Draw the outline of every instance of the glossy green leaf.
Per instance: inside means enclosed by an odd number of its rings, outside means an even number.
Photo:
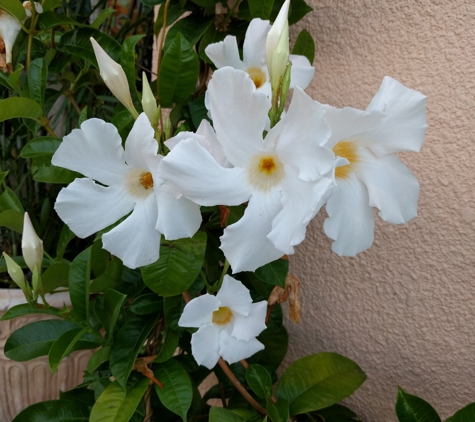
[[[13,230],[18,233],[22,233],[23,227],[24,213],[11,209],[0,212],[0,226],[9,228],[9,229]]]
[[[249,386],[254,392],[257,396],[263,399],[272,395],[272,381],[271,377],[269,373],[263,366],[256,364],[250,364],[246,371],[246,380]]]
[[[126,38],[123,43],[121,47],[120,58],[120,64],[124,70],[131,90],[136,92],[137,96],[138,96],[136,88],[136,79],[137,69],[135,64],[136,62],[136,44],[146,35],[142,34],[134,35]]]
[[[107,338],[111,338],[114,332],[114,330],[122,308],[122,305],[127,296],[112,289],[108,289],[104,294],[104,310],[107,317],[107,321],[105,321],[103,325],[106,330],[107,334]]]
[[[89,408],[86,404],[71,400],[52,400],[34,404],[28,407],[15,417],[14,422],[85,422],[89,421],[89,416],[90,412]]]
[[[200,97],[192,99],[188,102],[188,105],[190,112],[193,124],[197,129],[202,121],[206,119],[206,120],[210,121],[208,115],[208,111],[204,103],[205,95],[201,95]]]
[[[61,4],[61,0],[45,0],[43,3],[43,11],[44,13],[55,8],[60,6]]]
[[[178,326],[178,322],[182,314],[185,304],[185,303],[181,294],[180,295],[169,297],[163,297],[165,325],[170,328],[178,332],[182,332],[184,329]]]
[[[30,98],[42,106],[44,105],[45,97],[46,81],[47,83],[48,66],[46,60],[43,58],[39,58],[32,60],[28,69],[28,82]]]
[[[15,17],[20,21],[22,21],[26,19],[26,13],[24,8],[23,7],[21,2],[17,0],[1,0],[0,4],[0,8],[4,10],[10,14],[11,15]]]
[[[167,52],[178,34],[182,34],[184,38],[191,47],[195,46],[206,31],[212,24],[212,19],[205,19],[194,14],[192,14],[175,23],[170,29],[167,34],[164,45],[164,52]]]
[[[211,64],[212,62],[206,54],[205,51],[206,47],[210,44],[216,43],[222,41],[226,37],[226,32],[217,30],[214,25],[210,25],[204,34],[200,42],[198,51],[201,59]]]
[[[14,318],[32,314],[40,314],[57,316],[61,316],[62,312],[60,309],[53,307],[43,307],[43,305],[38,305],[38,307],[33,306],[29,304],[20,304],[8,309],[6,313],[0,318],[1,321],[9,320]]]
[[[163,296],[174,296],[180,294],[189,288],[193,283],[197,277],[202,267],[206,249],[206,233],[202,232],[198,232],[191,238],[180,239],[175,241],[162,241],[160,248],[160,257],[158,261],[141,269],[145,284],[153,291]]]
[[[162,346],[158,352],[157,357],[155,360],[157,362],[164,362],[171,358],[174,354],[178,346],[180,337],[178,333],[174,330],[168,327],[165,332]]]
[[[92,27],[96,29],[99,29],[102,23],[108,19],[108,17],[116,13],[116,10],[112,8],[104,8],[94,20],[91,24],[91,28]]]
[[[43,30],[48,30],[48,29],[60,26],[69,26],[86,27],[86,25],[81,24],[73,19],[63,14],[56,13],[51,11],[47,11],[39,15],[38,20],[39,27]]]
[[[158,314],[153,315],[134,316],[127,320],[115,336],[110,358],[110,369],[117,382],[125,389],[127,380],[133,367],[138,354],[150,332],[154,326],[158,318]]]
[[[441,419],[433,407],[423,399],[405,392],[402,388],[398,387],[398,392],[396,406],[396,414],[400,422],[441,422]]]
[[[56,250],[56,258],[60,259],[61,258],[62,258],[70,241],[72,240],[76,237],[75,235],[70,229],[67,225],[63,225],[63,226],[61,230]]]
[[[264,20],[268,20],[272,11],[274,0],[248,0],[248,3],[252,19],[253,18],[260,18]]]
[[[284,259],[279,259],[269,263],[259,268],[255,272],[255,276],[265,283],[273,285],[277,285],[283,288],[285,287],[285,281],[288,273],[289,265],[288,260]]]
[[[47,268],[42,275],[42,281],[43,289],[44,293],[49,293],[53,291],[59,287],[68,287],[69,282],[69,278],[70,264],[66,262],[61,262],[59,263],[55,263]]]
[[[6,74],[2,72],[0,72],[0,84],[2,85],[9,90],[13,90],[13,87],[10,85],[9,80],[8,74]]]
[[[22,205],[16,194],[9,187],[5,187],[4,192],[0,196],[0,209],[7,210],[14,210],[20,213],[25,213]]]
[[[132,417],[148,387],[150,380],[144,377],[140,377],[127,385],[127,390],[123,389],[117,381],[110,384],[102,393],[97,400],[92,409],[90,417],[90,422],[128,422]]]
[[[0,172],[0,185],[3,182],[7,175],[8,175],[9,171],[3,171],[5,172]]]
[[[189,375],[180,363],[175,359],[170,359],[165,362],[154,364],[154,373],[156,378],[163,384],[164,388],[161,388],[155,385],[155,390],[162,404],[168,409],[181,417],[183,421],[187,421],[187,414],[192,402],[193,393],[192,384]]]
[[[174,23],[182,15],[187,11],[182,7],[180,3],[176,3],[174,4],[170,4],[168,8],[167,15],[167,27]],[[154,23],[154,31],[155,35],[158,35],[163,26],[164,13],[164,9],[162,6],[159,11],[156,19]]]
[[[180,32],[173,40],[163,56],[159,76],[160,85],[159,86],[159,92],[160,102],[163,107],[169,107],[175,102],[183,101],[187,98],[194,92],[199,72],[199,63],[197,55],[192,46],[186,40]]]
[[[70,183],[80,176],[79,174],[68,169],[54,166],[51,163],[52,154],[38,155],[33,157],[31,171],[33,175],[33,179],[36,181],[46,183],[53,183],[66,184]]]
[[[267,401],[266,409],[272,421],[273,422],[287,422],[289,419],[289,406],[288,402],[282,399],[280,399],[274,403],[270,400]]]
[[[58,367],[64,358],[70,354],[73,350],[76,344],[87,332],[88,328],[76,328],[62,334],[52,345],[48,355],[48,360],[50,368],[53,374],[57,371]]]
[[[339,404],[335,404],[335,405],[322,409],[315,413],[317,419],[319,418],[326,421],[333,422],[361,422],[354,411],[344,406]]]
[[[121,279],[123,272],[124,266],[121,260],[116,257],[108,262],[105,272],[98,277],[93,280],[90,286],[90,292],[93,293],[104,292],[109,289],[117,289],[120,285]]]
[[[366,376],[359,366],[348,358],[335,353],[317,353],[300,359],[292,363],[280,378],[276,394],[278,399],[283,399],[289,402],[291,415],[304,413],[330,406],[351,395],[365,380]]]
[[[30,158],[39,155],[54,154],[57,149],[61,143],[61,139],[49,136],[45,136],[36,138],[30,141],[22,148],[21,153],[21,157],[26,158]]]
[[[209,415],[209,422],[246,422],[246,420],[240,416],[230,410],[225,409],[220,407],[211,407]]]
[[[312,64],[314,59],[315,53],[315,44],[313,39],[310,33],[304,28],[299,34],[292,50],[292,54],[305,56],[310,62]]]
[[[32,323],[20,328],[11,334],[5,345],[5,356],[16,361],[26,361],[41,356],[47,355],[53,343],[64,333],[78,327],[72,322],[61,320],[45,320]]]
[[[95,371],[101,364],[109,360],[111,351],[111,345],[106,345],[108,346],[104,346],[96,351],[90,358],[88,362],[87,369],[88,372],[91,373]]]
[[[154,293],[150,293],[148,294],[142,295],[138,297],[134,300],[130,306],[130,311],[136,314],[141,315],[145,315],[155,313],[163,309],[163,299],[158,295]]]
[[[88,248],[76,256],[71,265],[69,275],[69,288],[72,306],[75,313],[78,317],[84,321],[87,321],[89,316],[89,294],[90,284],[91,262],[91,249]]]
[[[9,84],[12,88],[18,95],[22,96],[21,80],[20,79],[23,72],[23,65],[20,65],[15,71],[8,76],[8,82]]]
[[[475,421],[475,403],[471,403],[455,413],[450,419],[450,422],[470,422]],[[448,422],[449,420],[445,421]]]
[[[16,118],[27,118],[35,120],[39,120],[43,114],[42,107],[36,102],[28,98],[16,97],[12,97],[0,101],[0,122]]]

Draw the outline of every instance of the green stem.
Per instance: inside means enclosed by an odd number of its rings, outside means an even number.
[[[217,290],[219,290],[221,287],[224,277],[227,273],[228,270],[230,266],[230,264],[226,258],[225,260],[222,273],[217,286]]]
[[[34,31],[34,29],[36,25],[37,19],[37,15],[35,7],[34,2],[33,0],[30,0],[31,9],[31,15],[32,13],[30,24],[30,30],[28,34],[28,43],[27,52],[26,63],[26,67],[28,70],[31,60],[31,54]]]

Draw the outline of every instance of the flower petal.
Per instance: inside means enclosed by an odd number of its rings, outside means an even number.
[[[211,369],[215,366],[219,359],[219,329],[213,324],[208,324],[201,327],[197,332],[192,335],[191,344],[193,357],[194,357],[197,363]]]
[[[183,196],[177,199],[173,188],[169,184],[165,184],[154,190],[157,199],[158,211],[158,217],[156,226],[156,230],[163,234],[167,240],[173,240],[192,237],[199,229],[202,219],[199,206]]]
[[[369,196],[369,205],[380,209],[379,216],[386,221],[395,224],[402,224],[417,216],[417,205],[419,194],[419,183],[413,175],[396,154],[389,154],[381,158],[377,158],[369,151],[365,152],[362,147],[360,153],[360,160],[356,168],[356,173],[358,177],[367,187]]]
[[[296,87],[288,112],[276,126],[270,130],[265,140],[267,149],[275,148],[283,162],[297,168],[301,179],[306,181],[315,180],[332,169],[334,158],[334,153],[330,149],[321,146],[328,140],[330,133],[330,128],[326,122],[324,116],[325,112],[323,107],[318,103],[313,101],[301,88]]]
[[[377,110],[386,114],[381,126],[375,130],[370,132],[365,136],[366,144],[376,155],[381,156],[391,153],[402,151],[419,151],[422,145],[427,127],[426,118],[426,97],[421,93],[406,87],[397,81],[391,78],[386,76],[383,81],[377,93],[366,110],[368,111]]]
[[[220,303],[216,296],[205,294],[191,300],[191,301],[187,303],[177,324],[182,327],[193,327],[198,328],[204,325],[212,322],[213,312],[219,309]]]
[[[235,166],[246,166],[256,153],[264,151],[264,142],[262,135],[268,120],[268,112],[270,108],[270,101],[264,94],[257,92],[254,84],[247,73],[227,67],[215,72],[208,86],[210,109],[216,134],[223,148],[225,155],[229,162]]]
[[[148,118],[145,113],[141,113],[135,122],[127,138],[125,145],[125,160],[129,166],[139,169],[148,169],[152,165],[154,157],[157,157],[158,144],[154,137],[154,131]],[[154,162],[158,165],[157,160]]]
[[[290,88],[294,88],[298,86],[304,90],[309,86],[314,76],[315,72],[315,68],[311,64],[309,60],[305,56],[297,55],[290,55],[288,59],[292,62],[291,73],[291,77]]]
[[[236,314],[234,315],[232,336],[238,340],[249,341],[253,338],[258,336],[266,327],[265,321],[267,312],[267,301],[259,301],[261,302],[251,304],[251,308],[248,316],[243,316]]]
[[[205,148],[199,145],[195,139],[187,139],[178,143],[168,155],[160,163],[159,172],[161,176],[167,179],[175,189],[191,200],[201,205],[238,205],[248,200],[251,194],[246,172],[240,168],[222,168]]]
[[[217,43],[209,44],[205,49],[205,53],[218,69],[226,66],[230,66],[236,69],[244,70],[246,68],[240,58],[239,53],[237,42],[235,36],[226,36],[224,40]]]
[[[107,227],[126,215],[133,209],[135,201],[122,187],[118,186],[106,187],[96,184],[93,180],[86,178],[77,178],[67,187],[62,189],[57,198],[54,208],[60,217],[78,237],[84,238],[94,233]]]
[[[282,209],[272,222],[272,230],[267,236],[278,250],[282,251],[287,254],[294,254],[294,246],[299,244],[305,239],[306,228],[308,224],[318,211],[322,204],[321,200],[333,183],[331,179],[324,177],[315,182],[305,182],[299,179],[296,177],[288,177],[283,181],[283,185],[281,193],[281,199]],[[292,169],[287,169],[288,174]]]
[[[237,362],[243,359],[247,359],[259,351],[264,349],[264,345],[256,339],[254,338],[248,341],[240,341],[228,334],[227,330],[222,330],[219,337],[219,354],[230,364]]]
[[[63,142],[52,157],[52,164],[59,167],[63,167],[80,173],[85,176],[107,185],[118,185],[122,184],[128,167],[125,163],[125,155],[122,146],[122,141],[115,126],[100,119],[93,118],[83,122],[80,129],[75,129],[68,135],[63,138]]]
[[[270,192],[253,194],[242,218],[237,222],[227,227],[221,237],[221,248],[232,267],[233,273],[244,271],[252,271],[268,263],[281,257],[284,253],[276,248],[267,236],[272,230],[272,222],[281,209],[280,198],[280,193],[277,189]]]
[[[353,174],[347,179],[338,179],[338,186],[334,187],[328,200],[326,207],[329,218],[325,220],[324,225],[325,234],[330,238],[335,240],[332,245],[333,251],[341,256],[354,256],[359,253],[370,247],[374,239],[374,220],[373,211],[369,204],[369,200],[367,190],[364,184]]]
[[[266,64],[266,41],[267,35],[271,27],[269,21],[256,18],[251,20],[251,21],[246,32],[243,47],[243,61],[247,68],[252,67],[256,67],[260,68]]]
[[[235,315],[235,313],[243,316],[247,316],[251,309],[252,299],[248,289],[239,281],[228,275],[225,275],[222,285],[216,297],[222,305],[231,309]]]
[[[161,234],[155,228],[157,217],[157,205],[155,195],[149,195],[146,199],[137,202],[131,215],[116,227],[102,237],[104,248],[121,259],[126,266],[132,269],[153,263],[159,258],[159,251]]]

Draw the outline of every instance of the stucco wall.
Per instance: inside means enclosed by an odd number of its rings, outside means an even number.
[[[337,351],[357,361],[369,377],[366,383],[347,403],[367,422],[395,421],[394,404],[398,385],[428,400],[444,418],[475,399],[475,81],[475,2],[468,0],[311,0],[313,11],[298,26],[309,30],[316,41],[316,77],[308,92],[321,102],[339,106],[366,107],[386,74],[428,96],[428,130],[422,152],[404,154],[402,158],[422,184],[418,218],[403,226],[394,226],[378,219],[373,247],[355,258],[341,258],[331,252],[331,242],[323,233],[324,209],[310,225],[307,238],[291,259],[292,271],[301,278],[303,315],[300,325],[289,324],[291,345],[287,363],[303,355],[319,351]]]

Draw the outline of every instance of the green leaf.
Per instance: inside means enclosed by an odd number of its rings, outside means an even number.
[[[38,182],[66,184],[70,183],[80,176],[79,174],[68,169],[57,167],[51,164],[52,153],[48,155],[38,155],[34,156],[31,168],[31,171],[33,175],[33,179]]]
[[[34,157],[38,155],[50,155],[54,154],[57,149],[62,141],[61,139],[49,136],[45,136],[36,138],[28,142],[22,149],[20,155],[24,158],[29,158]]]
[[[268,20],[272,11],[274,0],[248,0],[249,7],[252,18],[260,18],[264,20]]]
[[[15,417],[14,422],[74,422],[89,421],[89,408],[86,404],[70,400],[52,400],[34,404],[28,407]]]
[[[95,371],[101,364],[109,360],[111,351],[111,345],[106,345],[108,346],[104,346],[96,351],[91,357],[88,362],[87,369],[88,372],[91,373]]]
[[[120,385],[125,388],[130,373],[133,367],[138,354],[150,332],[154,326],[158,318],[158,314],[155,315],[133,316],[123,325],[115,336],[110,358],[110,370]]]
[[[182,34],[184,38],[191,47],[192,49],[197,43],[212,23],[212,19],[205,19],[199,16],[192,14],[183,19],[180,20],[171,27],[167,34],[164,45],[164,52],[167,52],[178,34]]]
[[[441,422],[441,419],[433,407],[426,401],[414,395],[408,394],[402,388],[398,387],[398,392],[396,406],[396,414],[400,422]]]
[[[359,366],[348,358],[335,353],[328,352],[315,354],[302,358],[292,363],[280,378],[276,394],[278,399],[283,399],[289,402],[291,415],[299,414],[321,409],[336,403],[352,394],[365,380],[366,376]]]
[[[192,402],[193,393],[192,384],[189,375],[179,362],[175,359],[170,359],[165,362],[154,364],[154,373],[156,378],[163,384],[164,388],[161,388],[155,385],[155,390],[160,400],[165,407],[182,418],[183,422],[187,420],[187,414]]]
[[[47,79],[48,69],[47,61],[43,58],[38,58],[33,60],[28,68],[28,82],[30,98],[39,104],[43,107],[45,99],[45,92]]]
[[[135,52],[136,44],[146,35],[142,34],[134,35],[126,38],[121,47],[120,58],[120,64],[124,70],[129,84],[130,89],[136,92],[137,97],[140,98],[136,88],[136,76],[137,72],[135,63],[136,61],[136,54]]]
[[[18,212],[24,214],[24,210],[22,205],[16,194],[10,188],[6,187],[4,191],[0,196],[0,208],[4,210],[13,210]]]
[[[133,117],[128,110],[123,110],[114,115],[111,122],[115,125],[119,132],[120,132],[124,129],[130,125],[135,121]]]
[[[292,54],[305,56],[310,62],[312,64],[314,59],[315,53],[315,44],[313,39],[310,33],[304,28],[299,34],[292,50]]]
[[[334,405],[320,410],[314,414],[319,418],[326,421],[333,422],[358,422],[359,420],[355,412],[344,406],[339,404]]]
[[[102,393],[97,400],[92,409],[90,417],[90,422],[128,422],[132,417],[148,387],[150,380],[144,377],[141,377],[128,384],[125,391],[117,381],[110,384]]]
[[[111,8],[106,8],[101,11],[91,24],[90,26],[96,29],[99,29],[101,25],[109,16],[114,14],[115,12],[116,14],[116,10]]]
[[[96,60],[90,38],[93,37],[107,53],[111,56],[113,60],[118,61],[121,49],[120,44],[115,39],[104,33],[91,27],[78,29],[64,33],[57,47],[58,50],[81,58],[91,63],[98,68],[97,60]]]
[[[187,98],[194,92],[199,72],[199,61],[197,55],[192,46],[186,40],[180,32],[173,40],[163,56],[159,76],[160,85],[159,86],[159,96],[162,107],[169,107],[175,102],[183,101]],[[0,117],[1,115],[1,103],[0,101]]]
[[[246,380],[249,386],[254,392],[257,396],[264,399],[272,395],[272,381],[271,377],[269,373],[263,366],[256,364],[250,364],[246,371]]]
[[[209,415],[209,422],[246,422],[246,420],[232,411],[219,407],[211,407]]]
[[[63,256],[70,241],[74,239],[76,237],[75,235],[70,229],[67,225],[63,225],[62,229],[61,230],[56,250],[56,258],[60,260]]]
[[[301,20],[304,16],[313,10],[310,6],[308,6],[305,0],[291,0],[289,12],[288,22],[289,26],[294,24]]]
[[[90,286],[90,292],[93,293],[104,292],[109,289],[114,289],[120,286],[121,279],[123,272],[124,266],[121,260],[116,257],[108,262],[105,272],[98,277],[93,280]]]
[[[20,328],[11,334],[5,345],[5,356],[16,361],[26,361],[41,356],[47,355],[53,343],[64,333],[78,327],[72,322],[61,320],[45,320],[32,323]]]
[[[211,7],[216,5],[220,0],[190,0],[194,3],[200,6],[205,7]]]
[[[45,0],[43,4],[43,9],[44,13],[55,8],[60,6],[61,4],[61,0]]]
[[[16,93],[20,96],[22,96],[21,82],[20,79],[23,72],[23,65],[19,65],[15,71],[11,74],[8,77],[8,82],[9,84]]]
[[[0,101],[0,122],[16,118],[27,118],[32,119],[38,121],[43,115],[42,107],[36,102],[28,98],[18,97],[12,97]]]
[[[204,98],[205,100],[205,95],[201,95],[200,97],[190,100],[188,104],[193,124],[197,128],[198,128],[202,120],[206,119],[206,120],[210,121],[208,115],[208,111],[205,105]]]
[[[273,422],[287,422],[289,419],[289,406],[288,401],[281,399],[274,403],[270,400],[267,401],[266,409],[272,421]]]
[[[160,4],[165,3],[166,0],[141,0],[141,3],[147,6],[154,6]]]
[[[471,422],[475,420],[475,403],[471,403],[455,413],[450,419],[450,422]],[[434,422],[436,421],[435,419]]]
[[[14,318],[32,314],[41,314],[57,316],[61,316],[62,312],[60,309],[53,307],[35,307],[29,304],[20,304],[8,309],[6,313],[0,318],[1,321],[9,320]]]
[[[170,4],[168,8],[167,15],[167,27],[174,23],[181,15],[187,11],[182,7],[180,3],[176,3],[174,4]],[[154,23],[154,35],[158,35],[163,26],[164,12],[165,7],[161,7]]]
[[[4,211],[0,212],[0,226],[6,227],[18,233],[22,233],[23,227],[24,213],[11,209],[9,209]]]
[[[210,25],[204,34],[199,44],[199,50],[198,50],[200,58],[208,63],[212,64],[213,63],[206,54],[205,51],[206,47],[210,44],[216,43],[222,41],[226,37],[226,32],[217,30],[214,25]]]
[[[0,185],[4,180],[7,175],[8,175],[9,171],[3,171],[5,172],[0,172]]]
[[[160,248],[160,257],[158,261],[150,265],[141,268],[144,283],[153,291],[165,297],[178,295],[182,293],[190,287],[198,276],[203,264],[206,248],[206,243],[207,237],[205,232],[197,232],[193,238],[187,238],[174,241],[162,241]]]
[[[61,263],[56,263],[48,267],[42,275],[42,281],[43,289],[44,293],[48,293],[52,292],[59,287],[68,287],[69,282],[69,278],[70,264],[65,262],[59,262]]]
[[[176,351],[178,346],[180,337],[178,333],[171,328],[167,328],[165,332],[163,343],[161,348],[158,353],[157,357],[155,361],[160,363],[166,361],[172,357]]]
[[[265,283],[273,285],[277,285],[283,288],[285,287],[285,281],[288,273],[289,265],[289,261],[286,259],[279,259],[269,263],[259,268],[255,271],[255,275],[262,281]]]
[[[182,332],[184,329],[178,326],[178,322],[182,314],[185,304],[182,295],[180,295],[169,297],[163,297],[164,309],[164,315],[165,323],[166,327],[169,327],[178,332]]]
[[[23,7],[21,2],[17,0],[2,0],[0,3],[0,8],[4,10],[17,19],[17,20],[22,21],[26,19],[26,13],[24,8]]]
[[[61,14],[50,11],[48,11],[39,15],[38,19],[38,23],[42,31],[43,30],[47,30],[54,27],[61,26],[72,26],[85,27],[88,25],[81,24],[73,19]]]
[[[88,328],[76,328],[62,334],[52,345],[48,355],[48,359],[50,368],[53,374],[57,371],[58,367],[64,358],[70,354],[73,350],[76,344],[87,332]]]
[[[138,297],[134,300],[130,306],[130,311],[136,314],[141,315],[146,315],[150,314],[155,313],[163,309],[163,299],[158,295],[154,293],[150,293],[148,294],[142,295]]]
[[[88,321],[89,315],[89,295],[90,283],[91,261],[91,248],[87,248],[87,249],[78,254],[71,264],[69,275],[69,288],[72,306],[75,313],[81,320]]]
[[[122,305],[127,296],[112,289],[108,289],[104,294],[104,309],[107,320],[102,322],[105,329],[107,333],[107,338],[111,338],[122,308]]]

